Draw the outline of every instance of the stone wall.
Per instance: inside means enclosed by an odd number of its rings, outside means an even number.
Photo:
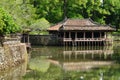
[[[29,36],[30,42],[32,45],[59,45],[58,37],[57,36],[49,35],[31,35]]]
[[[5,41],[3,47],[0,48],[0,70],[8,69],[17,65],[19,65],[19,64],[24,62],[27,58],[27,54],[26,45],[23,43],[18,42],[20,41],[7,41],[6,43]]]

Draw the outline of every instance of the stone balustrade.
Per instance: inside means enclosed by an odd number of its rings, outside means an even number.
[[[0,47],[0,70],[2,70],[10,68],[20,64],[21,63],[22,63],[27,60],[27,54],[26,45],[23,43],[18,42],[20,41],[7,41],[9,42],[4,42],[4,43],[3,47]]]

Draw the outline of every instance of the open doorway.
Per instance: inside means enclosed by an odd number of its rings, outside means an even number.
[[[75,32],[71,32],[71,36],[72,40],[75,40]]]
[[[86,36],[85,34],[86,38],[92,38],[92,32],[86,32]]]

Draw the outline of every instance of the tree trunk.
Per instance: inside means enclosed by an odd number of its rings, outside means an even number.
[[[0,46],[3,46],[4,38],[4,36],[2,35],[0,35]]]

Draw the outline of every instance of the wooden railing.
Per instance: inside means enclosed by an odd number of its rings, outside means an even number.
[[[105,38],[76,38],[75,41],[105,41],[107,39]]]
[[[108,41],[112,39],[104,38],[75,38],[74,40],[71,38],[63,38],[63,41]]]
[[[63,38],[63,41],[72,41],[72,38]]]

